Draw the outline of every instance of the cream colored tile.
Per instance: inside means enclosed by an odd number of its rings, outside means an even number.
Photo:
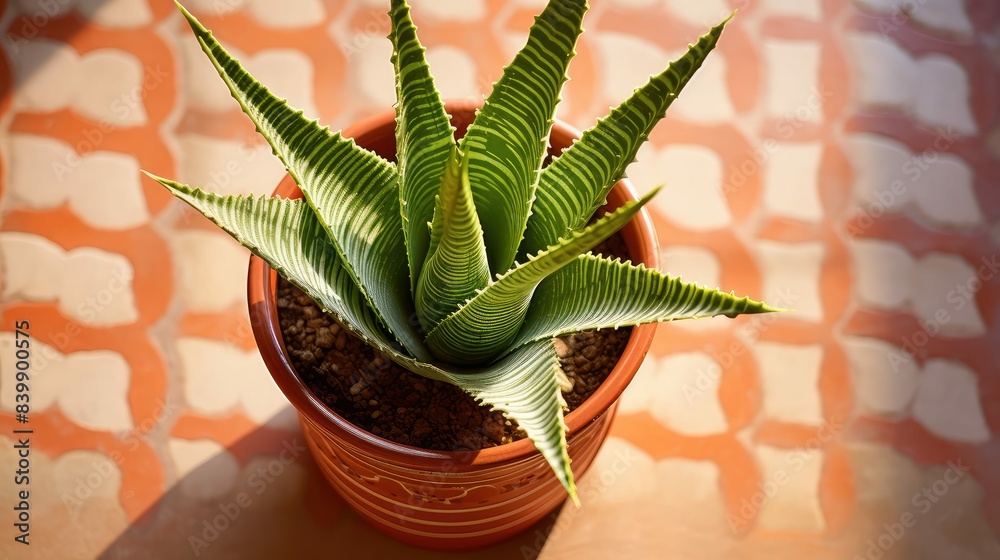
[[[287,100],[291,106],[302,110],[308,118],[318,118],[313,91],[314,70],[312,60],[301,51],[290,49],[264,49],[250,56],[227,44],[223,36],[222,42],[229,52],[241,61],[249,72],[261,82],[267,84],[273,93]],[[236,110],[239,106],[232,98],[226,86],[219,78],[215,69],[196,43],[182,41],[178,44],[186,96],[192,107],[202,110],[220,112]],[[388,92],[394,95],[394,85],[390,82]],[[388,53],[384,64],[389,65]],[[377,41],[388,45],[388,40]]]
[[[55,490],[62,496],[68,496],[73,499],[63,501],[74,510],[77,503],[92,499],[100,499],[113,502],[118,500],[122,482],[121,468],[112,458],[96,451],[89,450],[74,450],[63,454],[52,464],[52,474],[56,484]]]
[[[245,56],[241,58],[249,71],[261,82],[268,85],[272,92],[288,101],[292,107],[303,110],[306,117],[314,119],[319,117],[319,112],[315,104],[313,85],[314,79],[313,61],[301,51],[292,49],[265,49],[252,56]],[[394,93],[394,88],[389,89]],[[282,9],[288,8],[283,5]]]
[[[609,32],[605,32],[592,37],[596,49],[601,70],[604,78],[601,82],[602,93],[607,102],[617,104],[630,96],[636,88],[648,82],[649,76],[660,72],[670,59],[660,47],[648,41],[626,34]]]
[[[78,11],[94,23],[102,26],[131,28],[148,25],[153,22],[153,14],[146,0],[76,0]]]
[[[916,167],[912,152],[903,144],[882,135],[867,133],[854,133],[847,136],[846,147],[847,153],[855,173],[853,188],[856,199],[863,212],[872,218],[877,218],[886,213],[902,211],[907,205],[916,202],[916,193],[913,184],[913,172],[906,171]]]
[[[681,277],[685,281],[715,287],[720,286],[721,265],[717,256],[713,252],[703,248],[671,245],[661,255],[661,270],[673,276]]]
[[[246,279],[250,253],[223,232],[199,230],[176,231],[171,237],[170,242],[180,275],[179,292],[189,310],[195,312],[219,312],[246,301]]]
[[[12,133],[8,136],[10,153],[8,183],[8,196],[12,196],[14,200],[8,199],[7,203],[13,205],[24,205],[30,208],[45,209],[55,207],[65,202],[72,191],[71,183],[66,177],[63,167],[72,172],[68,164],[78,157],[70,145],[51,137],[31,134]],[[43,183],[47,188],[36,188]]]
[[[764,419],[801,424],[819,426],[824,422],[819,384],[823,354],[822,345],[797,345],[769,342],[758,342],[752,347],[758,361],[762,390],[764,398],[762,414]]]
[[[880,309],[901,309],[905,307],[912,296],[915,262],[912,256],[897,243],[872,239],[857,239],[849,245],[853,259],[855,281],[854,286],[857,297],[864,306]]]
[[[194,13],[201,13],[217,15],[224,15],[239,10],[245,9],[252,0],[187,0],[184,4],[188,9]]]
[[[196,41],[187,41],[181,40],[176,43],[179,55],[179,62],[178,66],[182,73],[180,82],[184,89],[185,99],[190,108],[204,111],[219,112],[238,110],[238,104],[232,98],[226,85],[219,77],[212,63],[205,55]],[[197,0],[186,5],[191,9],[204,13],[216,13],[213,4],[218,0]],[[203,1],[207,6],[198,6]],[[228,50],[230,46],[223,41]],[[225,0],[228,5],[232,0]],[[242,61],[243,57],[237,57]]]
[[[277,386],[260,357],[259,352],[250,352],[245,357],[247,361],[253,364],[248,370],[243,378],[244,385],[241,399],[245,412],[255,423],[264,424],[276,417],[291,405]],[[295,428],[297,422],[293,421],[290,427]]]
[[[288,28],[313,26],[322,24],[326,17],[326,11],[321,0],[286,0],[279,3],[267,0],[249,0],[249,7],[248,11],[257,21],[266,26],[276,28]]]
[[[764,207],[773,214],[814,223],[823,221],[823,210],[819,194],[820,165],[822,160],[823,146],[820,142],[796,143],[780,143],[764,167]]]
[[[687,0],[665,0],[666,4],[674,14],[686,22],[699,28],[717,25],[732,12],[732,7],[723,0],[704,0],[697,2],[691,2]],[[641,0],[623,0],[627,1],[643,1]]]
[[[144,67],[140,60],[130,53],[117,49],[98,49],[89,52],[81,58],[80,67],[81,74],[86,77],[73,101],[73,108],[81,114],[97,122],[106,122],[121,128],[144,125],[148,120],[143,101],[143,91]]]
[[[704,231],[726,227],[733,221],[727,201],[722,191],[723,163],[718,154],[710,149],[699,145],[676,144],[667,146],[659,150],[646,144],[640,151],[636,162],[630,166],[628,174],[639,191],[646,192],[659,185],[663,185],[663,189],[650,203],[651,208],[681,226],[696,231]]]
[[[354,95],[369,106],[383,108],[392,106],[395,101],[395,84],[392,66],[390,61],[391,45],[379,35],[367,33],[359,33],[347,38],[346,44],[347,48],[348,67],[352,77]]]
[[[793,41],[770,39],[763,41],[762,55],[764,60],[765,76],[766,106],[768,114],[775,118],[793,118],[798,122],[808,122],[817,123],[823,120],[820,77],[821,45],[818,41]]]
[[[782,301],[783,306],[794,309],[797,319],[812,321],[819,321],[823,319],[824,313],[820,289],[820,282],[825,248],[823,244],[814,242],[791,244],[768,241],[758,241],[756,250],[758,265],[762,273],[764,286],[762,300],[770,302]]]
[[[209,415],[217,415],[232,411],[235,406],[256,422],[262,424],[277,416],[289,403],[274,383],[257,351],[245,351],[225,342],[191,337],[179,338],[176,345],[180,358],[185,399],[188,405],[198,413]]]
[[[930,253],[918,261],[915,271],[915,281],[912,304],[916,316],[921,319],[926,331],[931,335],[964,336],[977,336],[983,334],[986,328],[977,306],[977,295],[982,286],[982,279],[978,277],[977,270],[961,257],[957,255],[941,253]],[[925,328],[929,324],[933,324],[936,328]]]
[[[123,432],[131,429],[134,424],[128,402],[131,368],[120,354],[105,350],[83,351],[65,354],[39,340],[34,340],[32,348],[31,410],[38,413],[57,404],[62,413],[74,423],[85,428],[101,431]],[[16,383],[16,368],[6,366],[0,373],[0,385],[6,389],[0,394],[0,405],[7,412],[15,411],[17,393],[11,389]],[[15,364],[15,333],[0,333],[0,358],[7,364]]]
[[[641,364],[633,379],[626,388],[619,401],[618,414],[634,414],[644,412],[648,409],[652,395],[659,377],[658,371],[659,365],[658,358],[649,354]]]
[[[920,60],[917,85],[919,93],[915,109],[918,118],[929,125],[934,126],[953,127],[958,132],[971,135],[978,132],[978,127],[972,114],[970,103],[970,85],[966,70],[952,58],[942,55],[930,55]]]
[[[718,389],[723,373],[721,368],[709,355],[698,352],[672,354],[657,360],[656,368],[649,376],[648,386],[644,388],[647,401],[645,410],[664,426],[684,435],[701,436],[724,433],[728,430],[728,423],[718,396]]]
[[[867,413],[898,417],[906,414],[917,390],[918,368],[916,361],[904,354],[898,347],[874,338],[852,338],[844,342],[852,376],[852,383],[857,401]]]
[[[120,255],[89,247],[83,247],[67,252],[41,236],[16,232],[0,233],[0,259],[7,274],[4,290],[5,296],[36,301],[57,301],[62,313],[86,325],[99,326],[111,326],[133,323],[139,318],[132,289],[133,269],[129,260]]]
[[[186,134],[178,137],[181,153],[181,180],[193,186],[197,186],[207,191],[222,194],[243,194],[270,195],[287,172],[280,160],[272,155],[270,147],[265,143],[249,145],[242,141],[230,140],[221,140],[197,134]]]
[[[61,41],[38,38],[31,41],[18,43],[16,55],[11,57],[15,77],[14,106],[27,111],[48,112],[55,111],[70,105],[76,97],[79,89],[83,83],[83,76],[79,57],[75,49]],[[9,50],[11,43],[5,41],[4,46]]]
[[[630,8],[648,8],[656,6],[661,0],[610,0],[614,4]]]
[[[5,299],[24,299],[30,301],[48,301],[58,299],[61,282],[61,276],[64,272],[66,256],[62,248],[45,238],[36,235],[18,232],[7,232],[0,235],[0,261],[3,265],[4,281],[2,285]]]
[[[757,447],[756,454],[761,467],[762,484],[749,503],[752,508],[755,501],[764,500],[758,514],[757,527],[762,530],[804,533],[821,533],[825,528],[825,521],[819,497],[819,488],[825,455],[821,450],[798,449],[783,449],[762,445]]]
[[[71,186],[69,201],[70,208],[86,223],[96,228],[110,230],[123,230],[141,226],[149,222],[150,218],[143,189],[141,184],[139,164],[134,156],[117,152],[101,151],[83,156],[79,166],[65,175]]]
[[[10,188],[16,199],[13,204],[39,209],[51,209],[68,202],[70,209],[86,223],[94,228],[116,230],[137,227],[147,223],[150,218],[140,180],[139,164],[132,155],[107,151],[94,151],[79,157],[70,145],[50,137],[27,134],[14,134],[10,136],[11,161]]]
[[[62,365],[63,376],[59,386],[59,405],[64,414],[76,423],[87,428],[119,432],[126,431],[132,428],[134,424],[128,402],[128,392],[131,370],[127,362],[119,354],[109,351],[93,351],[71,353]]]
[[[435,80],[435,85],[444,99],[455,98],[474,98],[488,92],[481,91],[477,81],[478,71],[475,60],[466,52],[458,48],[450,46],[439,46],[427,49],[426,56]]]
[[[138,312],[132,287],[134,274],[131,262],[123,256],[90,247],[82,247],[66,253],[59,293],[60,307],[67,315],[78,318],[82,323],[97,326],[107,326],[129,324],[138,320]]]
[[[244,367],[249,361],[244,352],[229,344],[206,339],[189,337],[177,339],[176,346],[179,355],[185,401],[195,411],[202,414],[213,415],[227,412],[238,404],[242,393],[243,379],[247,376],[266,372],[245,371]]]
[[[892,40],[887,40],[877,33],[857,33],[844,35],[850,51],[850,60],[853,65],[856,101],[868,106],[905,108],[914,106],[918,95],[915,89],[918,79],[919,70],[909,53]]]
[[[914,417],[932,432],[944,438],[967,443],[984,443],[990,440],[990,431],[986,423],[981,404],[977,378],[974,372],[958,361],[940,359],[927,360],[920,377],[917,397],[913,407]]]
[[[483,0],[411,0],[410,3],[413,9],[413,13],[421,16],[444,21],[475,22],[483,19],[487,13],[487,3]]]
[[[951,154],[935,154],[932,158],[928,155],[923,159],[914,159],[923,165],[909,168],[924,172],[912,176],[917,205],[924,215],[941,226],[971,228],[982,225],[983,217],[975,192],[974,183],[975,179],[974,172],[964,159]]]
[[[789,2],[786,0],[764,0],[757,8],[772,16],[795,17],[818,22],[822,20],[823,14],[821,0],[802,0],[794,2]]]
[[[890,446],[857,441],[846,441],[845,448],[850,460],[855,482],[858,502],[864,507],[877,511],[886,519],[897,518],[909,508],[911,498],[920,491],[921,472],[912,459],[900,453]]]

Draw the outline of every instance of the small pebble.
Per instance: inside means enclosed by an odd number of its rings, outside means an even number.
[[[423,418],[419,418],[413,425],[412,433],[413,437],[418,438],[422,438],[428,435],[433,431],[429,423]]]
[[[351,395],[356,395],[362,391],[367,385],[366,380],[362,379],[351,386],[350,391]]]
[[[326,349],[334,348],[336,337],[332,334],[330,329],[324,327],[317,330],[315,342],[317,346]]]
[[[557,354],[559,358],[565,358],[570,355],[571,350],[569,347],[562,339],[556,338],[554,340],[554,344]]]

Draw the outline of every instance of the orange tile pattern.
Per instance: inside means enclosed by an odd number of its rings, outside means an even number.
[[[476,555],[489,558],[1000,558],[1000,369],[1000,264],[1000,94],[999,7],[988,0],[710,0],[594,0],[559,117],[582,129],[732,9],[741,9],[714,55],[640,153],[629,174],[640,189],[668,183],[653,209],[667,271],[797,309],[793,314],[661,326],[648,361],[623,399],[611,439],[581,486],[582,508],[565,507],[527,534]],[[283,171],[227,94],[170,3],[147,0],[0,0],[4,41],[0,58],[0,198],[0,290],[0,470],[13,471],[15,414],[12,392],[15,321],[29,320],[32,346],[32,546],[17,545],[6,520],[0,551],[9,558],[232,558],[311,557],[334,549],[356,558],[438,558],[388,540],[364,525],[326,485],[304,449],[300,428],[257,356],[245,311],[245,251],[137,172],[140,168],[226,193],[270,193]],[[335,128],[388,108],[393,97],[384,0],[190,0],[189,7],[272,88]],[[415,16],[441,88],[449,98],[486,94],[544,1],[413,0]],[[13,503],[15,490],[5,473],[0,502]]]

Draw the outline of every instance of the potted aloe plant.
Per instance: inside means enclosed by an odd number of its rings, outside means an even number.
[[[252,77],[185,8],[181,8],[202,47],[237,100],[289,172],[276,197],[222,196],[158,177],[152,177],[253,251],[249,285],[251,316],[259,347],[276,381],[298,410],[309,445],[327,477],[351,505],[380,529],[410,542],[447,549],[486,544],[525,528],[568,498],[578,501],[571,459],[586,469],[606,435],[615,402],[649,348],[654,323],[678,319],[774,311],[762,303],[682,281],[652,268],[590,252],[621,229],[635,260],[655,264],[656,252],[652,229],[642,207],[658,190],[638,199],[622,176],[643,141],[720,38],[724,21],[577,140],[573,131],[553,118],[587,5],[585,0],[551,0],[536,20],[525,43],[480,109],[452,103],[447,108],[469,126],[459,138],[435,86],[405,0],[391,0],[390,18],[397,96],[395,118],[344,134],[332,132],[289,106]],[[412,374],[458,387],[519,426],[529,439],[471,453],[436,451],[397,444],[359,429],[325,406],[293,368],[278,323],[276,273],[294,285],[337,321],[335,325]],[[553,339],[573,332],[636,326],[621,361],[601,388],[565,422],[563,391],[567,383]]]

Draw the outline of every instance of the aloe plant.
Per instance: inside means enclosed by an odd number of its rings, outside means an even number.
[[[632,219],[657,190],[595,220],[591,220],[652,129],[718,41],[726,21],[716,26],[543,169],[548,137],[587,6],[586,0],[551,0],[531,27],[526,44],[506,69],[463,137],[458,140],[434,83],[405,0],[392,0],[390,13],[397,100],[397,162],[390,162],[304,116],[253,78],[190,13],[178,4],[201,46],[236,99],[300,187],[305,199],[222,196],[158,177],[153,178],[210,219],[306,293],[350,331],[413,373],[453,384],[519,422],[575,502],[577,496],[567,451],[561,387],[566,381],[554,348],[554,337],[578,331],[709,316],[773,311],[763,303],[688,283],[646,267],[591,254],[590,250]]]

